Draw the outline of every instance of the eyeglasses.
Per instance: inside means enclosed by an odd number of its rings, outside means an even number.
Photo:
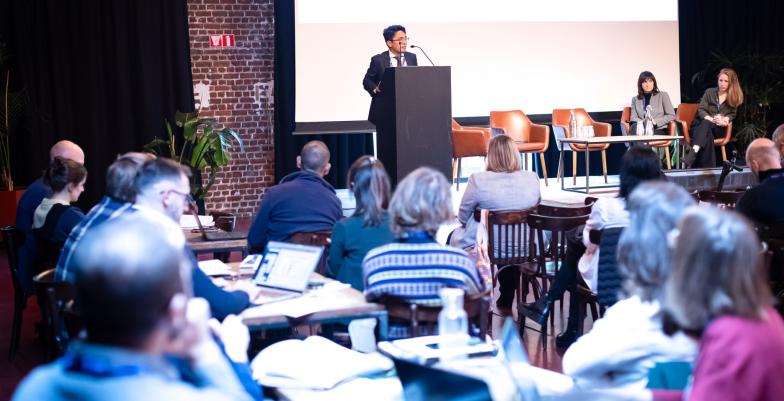
[[[189,206],[193,203],[194,199],[190,193],[181,192],[177,190],[173,189],[170,189],[162,191],[161,190],[160,194],[170,193],[174,193],[179,195],[183,197],[183,200],[185,204]]]
[[[411,38],[407,36],[399,39],[395,39],[391,40],[393,42],[401,43],[402,42],[408,42],[410,39]]]

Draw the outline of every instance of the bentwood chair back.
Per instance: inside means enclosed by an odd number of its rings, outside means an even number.
[[[509,111],[490,111],[490,126],[493,128],[502,128],[506,134],[514,140],[517,145],[518,150],[521,154],[530,153],[534,153],[538,154],[546,186],[548,183],[546,165],[544,155],[549,146],[549,127],[545,125],[533,124],[523,111],[519,110],[511,110]],[[527,158],[524,166],[527,170]]]
[[[70,338],[68,324],[65,320],[66,308],[72,306],[75,295],[73,283],[65,281],[59,281],[55,279],[55,270],[51,269],[40,273],[33,278],[33,284],[41,313],[42,323],[42,332],[47,360],[52,360],[62,355]]]
[[[527,222],[528,215],[533,212],[535,208],[523,210],[503,211],[489,211],[487,215],[487,232],[488,236],[487,249],[491,267],[492,281],[492,289],[496,286],[499,270],[510,268],[522,271],[529,270],[535,270],[536,249]],[[524,298],[523,293],[522,281],[519,280],[516,293],[518,303]]]

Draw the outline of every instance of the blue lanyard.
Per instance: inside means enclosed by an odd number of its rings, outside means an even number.
[[[62,359],[66,371],[84,374],[98,378],[111,378],[135,376],[145,373],[152,373],[151,369],[143,366],[115,364],[102,357],[93,357],[85,355],[77,355],[67,354]]]

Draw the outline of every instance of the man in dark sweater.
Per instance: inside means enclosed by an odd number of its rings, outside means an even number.
[[[341,204],[332,186],[322,178],[329,173],[331,166],[329,162],[330,152],[322,141],[309,141],[303,148],[297,159],[297,165],[301,170],[284,177],[279,184],[268,189],[262,198],[259,210],[249,231],[248,242],[251,252],[261,252],[268,241],[284,241],[296,232],[316,232],[331,231],[335,223],[343,216]]]
[[[748,147],[746,153],[746,161],[754,175],[758,177],[759,185],[748,190],[736,205],[736,210],[744,215],[757,224],[770,224],[778,222],[784,222],[784,208],[779,200],[784,199],[784,171],[781,165],[781,157],[773,141],[766,138],[761,138],[753,141]]]

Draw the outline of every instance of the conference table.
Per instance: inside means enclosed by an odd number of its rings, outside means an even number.
[[[639,143],[648,144],[652,142],[678,140],[684,138],[683,136],[659,135],[623,135],[619,136],[581,137],[556,138],[559,143],[560,154],[559,159],[559,167],[560,169],[558,173],[561,178],[561,190],[576,192],[590,194],[590,156],[589,145],[600,145],[618,143]],[[565,144],[586,145],[582,151],[585,155],[585,185],[583,191],[578,186],[565,188],[565,178],[563,172],[563,161],[566,148]],[[594,186],[594,189],[618,187],[615,185],[605,185],[603,186]]]
[[[347,285],[313,272],[309,282],[318,284],[318,288],[308,288],[302,296],[281,301],[264,304],[246,309],[240,316],[251,332],[255,332],[272,329],[290,328],[305,324],[317,324],[340,323],[348,324],[351,320],[357,319],[372,318],[377,320],[378,324],[379,341],[386,340],[388,329],[388,313],[383,305],[366,301],[363,293]],[[238,278],[232,279],[214,278],[215,283],[229,291],[240,282],[250,282],[252,277],[241,273],[237,261],[228,264]],[[252,299],[255,294],[250,294]]]

